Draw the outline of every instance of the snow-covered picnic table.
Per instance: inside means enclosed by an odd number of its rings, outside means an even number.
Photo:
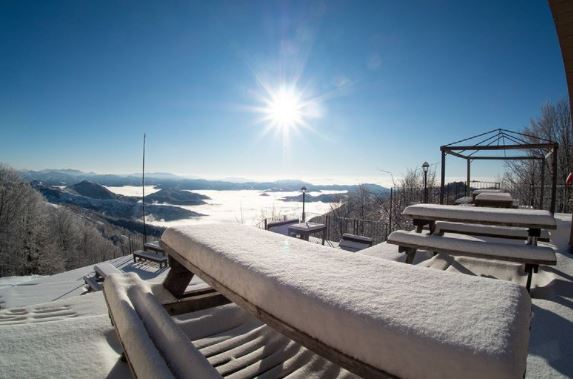
[[[333,249],[240,225],[221,224],[171,227],[165,231],[161,240],[171,262],[171,270],[163,286],[178,298],[186,295],[182,291],[195,273],[219,292],[281,333],[328,359],[363,377],[490,378],[521,378],[524,374],[527,352],[531,308],[529,297],[524,289],[512,283],[412,266],[360,254],[340,253]]]
[[[510,208],[514,206],[514,200],[510,193],[500,192],[495,193],[493,192],[486,192],[476,195],[474,201],[474,205],[484,207],[489,207]]]
[[[543,210],[521,209],[492,208],[484,207],[465,207],[431,204],[418,204],[407,207],[402,214],[411,218],[419,233],[425,225],[428,225],[433,233],[436,221],[444,221],[461,222],[471,224],[477,224],[519,227],[527,228],[531,244],[535,244],[537,239],[541,234],[542,229],[554,230],[558,227],[552,213]]]
[[[326,244],[325,243],[326,235],[326,226],[325,224],[310,222],[304,222],[288,226],[288,236],[295,236],[300,235],[300,238],[308,241],[311,234],[315,233],[322,232],[322,245]]]
[[[541,235],[542,229],[557,229],[556,221],[550,212],[540,210],[475,207],[464,207],[429,204],[417,204],[406,208],[403,214],[411,218],[416,228],[416,234],[403,231],[395,231],[388,236],[387,242],[398,245],[401,252],[407,253],[406,263],[411,263],[418,249],[422,249],[454,255],[464,255],[497,260],[507,260],[525,264],[525,270],[528,274],[526,289],[530,289],[533,272],[537,272],[540,264],[547,265],[556,265],[556,259],[554,251],[549,247],[537,247],[537,240]],[[447,226],[456,233],[464,234],[469,228],[473,235],[483,233],[483,225],[503,226],[495,231],[496,237],[505,238],[515,238],[516,230],[506,227],[518,227],[527,229],[527,245],[509,245],[500,242],[468,241],[461,236],[442,236],[443,230],[436,230],[436,223],[445,222],[451,222]],[[430,233],[422,233],[425,225],[429,225]],[[476,229],[472,231],[472,224],[479,224]],[[493,231],[485,231],[491,235]],[[457,226],[456,223],[465,223]]]

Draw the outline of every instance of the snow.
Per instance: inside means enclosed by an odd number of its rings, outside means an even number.
[[[97,293],[29,307],[15,308],[0,311],[0,377],[5,378],[27,377],[32,378],[56,378],[60,377],[73,378],[98,377],[123,378],[130,376],[126,365],[118,364],[121,348],[115,337],[101,293]]]
[[[514,260],[518,262],[524,262],[548,264],[551,262],[556,263],[556,257],[552,248],[545,246],[537,246],[521,244],[484,242],[469,236],[458,235],[454,236],[445,236],[433,235],[425,233],[418,233],[415,231],[401,231],[393,231],[388,237],[388,242],[396,245],[413,246],[417,246],[430,250],[443,251],[465,255],[478,255],[489,256],[494,259],[498,258],[503,259]]]
[[[511,283],[421,268],[359,254],[341,253],[329,248],[244,226],[220,224],[169,228],[161,240],[201,269],[244,298],[288,324],[342,352],[400,377],[521,377],[525,371],[531,307],[529,296],[523,287]]]
[[[527,239],[528,235],[528,229],[526,228],[485,225],[461,223],[442,221],[437,221],[435,224],[435,233],[448,232],[454,232],[474,234],[484,234],[493,235],[501,237],[510,237],[523,239]],[[549,233],[545,230],[541,230],[541,236],[545,238],[549,238]]]
[[[114,193],[119,195],[135,197],[141,197],[143,192],[141,186],[104,186],[109,190]],[[146,196],[158,192],[161,188],[151,185],[149,186],[145,186],[145,192]]]
[[[498,189],[480,189],[472,191],[472,194],[474,197],[480,194],[487,193],[502,193],[505,191]]]
[[[220,377],[216,371],[208,362],[206,358],[197,351],[182,330],[178,327],[152,293],[150,287],[146,284],[134,273],[112,274],[104,281],[104,289],[109,308],[123,345],[127,352],[131,363],[138,378],[158,378],[185,377],[192,373],[200,377]]]
[[[301,217],[302,213],[302,201],[283,201],[282,198],[302,195],[299,191],[280,192],[253,190],[193,190],[192,192],[208,196],[210,200],[206,200],[206,204],[180,207],[182,208],[206,215],[207,216],[173,221],[153,221],[154,225],[166,227],[195,224],[216,223],[240,223],[250,225],[256,225],[266,218],[287,216],[288,218]],[[311,202],[306,201],[305,212],[308,219],[314,216],[322,215],[338,205],[337,203]],[[324,191],[306,193],[313,197],[321,194],[343,193],[347,191]]]
[[[478,194],[475,198],[475,200],[482,201],[513,201],[513,199],[509,193],[499,192],[501,193],[493,192],[486,192]]]
[[[130,377],[127,364],[119,360],[120,347],[107,315],[107,309],[101,292],[79,296],[84,290],[72,291],[77,285],[83,284],[82,276],[94,268],[90,266],[79,270],[46,277],[18,277],[0,278],[0,294],[9,296],[8,309],[0,310],[0,377]],[[532,293],[533,311],[526,377],[537,378],[573,377],[573,301],[573,258],[568,248],[571,214],[555,214],[558,229],[551,232],[552,243],[557,247],[557,266],[541,268],[533,278]],[[442,254],[418,252],[416,262],[426,270],[446,270],[453,275],[479,275],[524,284],[523,265],[466,257],[450,257],[446,260]],[[218,337],[204,338],[204,344],[214,343],[212,338],[222,338],[228,334],[222,320],[228,321],[229,314],[210,309],[195,318],[186,314],[175,317],[177,323],[191,339],[200,338],[199,334],[220,328]],[[157,265],[133,264],[130,257],[123,257],[122,271],[132,270],[148,281],[153,292],[160,301],[172,300],[161,285],[167,270],[158,271]],[[350,253],[333,249],[328,251],[355,258],[365,254],[379,260],[403,260],[404,254],[398,253],[396,245],[382,243],[356,253]],[[213,329],[196,329],[196,322],[212,317]],[[307,361],[310,365],[332,373],[326,361]],[[337,277],[341,281],[355,281],[345,268]],[[373,276],[380,281],[392,279],[383,271]],[[500,242],[499,238],[479,237],[483,241]],[[292,359],[280,366],[290,371]],[[306,371],[299,369],[295,374],[305,377]],[[303,348],[297,357],[309,356]],[[203,285],[194,278],[191,286]],[[343,342],[352,346],[355,337]],[[457,328],[457,319],[451,322],[452,328]],[[234,349],[225,355],[233,359]],[[67,282],[58,289],[53,284]],[[24,296],[20,299],[14,289]],[[426,291],[424,283],[419,284]],[[517,246],[523,241],[515,241]],[[27,286],[25,282],[35,283]]]
[[[556,225],[555,219],[550,212],[542,210],[493,208],[483,207],[466,207],[431,204],[418,204],[407,207],[402,214],[414,218],[418,218],[455,221],[477,223],[488,223],[501,225],[505,225],[529,227],[533,225],[548,229],[555,229]]]

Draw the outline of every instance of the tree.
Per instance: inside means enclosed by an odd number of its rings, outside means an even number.
[[[563,185],[568,174],[573,170],[573,130],[568,99],[563,99],[554,104],[549,103],[542,106],[539,117],[531,119],[529,126],[522,131],[529,136],[529,142],[538,142],[537,137],[553,141],[559,144],[557,160],[557,183]],[[538,196],[540,190],[539,186],[541,182],[541,170],[539,161],[507,161],[506,166],[506,172],[504,176],[504,186],[510,190],[515,198],[519,199],[521,203],[533,206],[537,208],[548,208],[549,186],[545,189],[544,194],[545,202],[541,204]],[[568,211],[569,192],[564,187],[558,192],[557,211]],[[546,184],[553,173],[550,162],[546,162],[545,171]],[[530,153],[539,156],[545,155],[547,151],[538,150]]]

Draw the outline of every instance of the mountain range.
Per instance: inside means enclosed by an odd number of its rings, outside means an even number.
[[[145,181],[146,185],[155,185],[162,189],[189,190],[250,190],[273,191],[298,191],[304,186],[310,191],[332,190],[351,191],[358,189],[358,185],[339,185],[335,184],[325,185],[318,185],[298,180],[285,180],[257,182],[253,181],[239,181],[211,180],[195,178],[187,178],[167,173],[146,173]],[[99,174],[68,169],[48,169],[39,171],[23,170],[19,172],[23,180],[30,182],[38,181],[51,186],[72,186],[84,180],[104,186],[141,186],[141,177],[136,174],[128,175]],[[379,194],[387,193],[389,189],[376,184],[362,184],[368,191]]]

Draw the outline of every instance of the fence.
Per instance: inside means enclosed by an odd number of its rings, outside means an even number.
[[[424,202],[425,188],[419,187],[399,187],[391,188],[389,194],[384,196],[381,203],[381,220],[366,220],[354,218],[340,217],[330,214],[316,216],[312,218],[306,217],[309,221],[325,224],[327,229],[326,239],[330,241],[339,241],[344,233],[356,234],[372,238],[374,244],[385,241],[392,231],[400,229],[411,230],[413,226],[410,219],[402,216],[403,210],[410,205]],[[503,189],[511,193],[513,198],[518,200],[520,206],[531,206],[538,209],[549,209],[551,197],[551,186],[544,186],[543,199],[541,203],[541,186],[532,185]],[[501,183],[497,182],[471,181],[469,191],[465,182],[458,182],[448,183],[444,188],[444,204],[454,205],[457,199],[467,196],[474,189],[502,189]],[[563,185],[558,185],[556,195],[556,212],[570,213],[572,208],[570,202],[572,192],[570,188]],[[440,202],[441,187],[435,186],[427,188],[427,202],[436,204]],[[267,219],[267,222],[284,220],[285,217],[274,219]]]
[[[326,225],[326,239],[330,241],[340,241],[344,233],[347,233],[364,236],[372,238],[374,244],[382,242],[386,240],[389,233],[389,226],[388,222],[381,220],[377,221],[373,220],[367,220],[352,218],[338,217],[328,214],[315,217],[310,220],[313,222],[321,223]]]
[[[528,186],[513,187],[509,186],[506,190],[511,193],[513,198],[518,200],[519,204],[522,206],[529,206],[536,209],[550,210],[551,194],[551,185],[547,185],[543,186],[543,194],[542,193],[542,186],[533,184]],[[571,200],[572,192],[570,187],[563,185],[556,185],[556,195],[555,212],[560,213],[571,213],[572,209],[571,204]],[[542,194],[544,199],[540,198]]]

